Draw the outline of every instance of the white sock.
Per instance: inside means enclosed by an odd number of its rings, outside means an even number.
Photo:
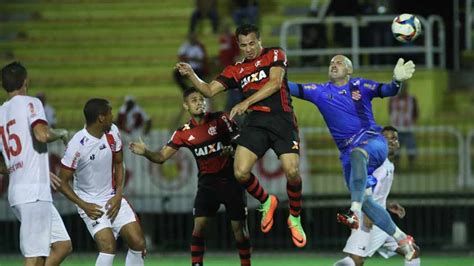
[[[97,258],[95,266],[113,266],[113,259],[114,261],[115,254],[109,254],[100,252]]]
[[[125,265],[126,266],[143,266],[144,264],[144,259],[142,256],[142,251],[136,251],[129,249],[128,250],[126,258]]]
[[[421,261],[420,258],[417,258],[413,259],[410,261],[405,260],[404,262],[404,266],[419,266],[421,265]]]
[[[395,233],[392,235],[398,243],[401,240],[405,239],[407,236],[406,234],[397,227],[396,228]]]
[[[351,202],[351,205],[350,210],[351,210],[357,214],[359,216],[360,216],[362,205],[362,204],[363,203],[359,202],[353,201],[355,202]]]
[[[333,266],[356,266],[355,262],[350,257],[346,256],[346,257],[336,262]]]

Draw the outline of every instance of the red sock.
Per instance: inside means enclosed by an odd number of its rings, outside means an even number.
[[[240,259],[241,263],[241,266],[250,266],[251,264],[251,247],[250,242],[248,238],[247,238],[242,242],[237,242],[236,246],[238,249]]]
[[[201,236],[193,232],[191,244],[192,266],[199,266],[203,265],[203,260],[205,249],[205,245],[204,238]]]
[[[289,204],[290,214],[296,217],[300,215],[302,203],[302,198],[301,200],[302,192],[302,182],[300,178],[298,180],[293,182],[287,181],[287,191],[289,202]]]
[[[262,203],[266,201],[268,198],[268,194],[267,192],[260,184],[257,177],[251,173],[251,174],[248,180],[247,180],[242,183],[241,184],[246,188],[247,192],[260,202]]]

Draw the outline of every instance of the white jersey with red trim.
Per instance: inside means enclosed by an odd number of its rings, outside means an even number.
[[[387,198],[390,192],[393,181],[394,175],[394,164],[388,159],[386,159],[383,164],[374,171],[373,176],[377,179],[377,183],[374,189],[373,194],[373,199],[382,206],[385,207],[386,205]]]
[[[74,191],[80,198],[88,202],[93,202],[100,201],[112,197],[115,193],[115,187],[113,175],[113,152],[120,152],[122,149],[122,143],[118,128],[112,123],[111,130],[99,139],[91,135],[85,128],[75,134],[68,144],[64,156],[61,161],[62,166],[66,168],[74,171]]]
[[[4,103],[0,108],[0,142],[2,154],[9,172],[9,179],[8,198],[11,206],[38,201],[52,201],[49,172],[49,161],[47,148],[46,144],[38,142],[32,134],[34,126],[40,123],[47,124],[44,111],[43,106],[39,99],[29,96],[17,95]]]

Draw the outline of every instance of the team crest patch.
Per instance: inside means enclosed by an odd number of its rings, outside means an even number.
[[[208,130],[208,134],[212,136],[216,135],[217,133],[217,131],[216,126],[210,126]]]

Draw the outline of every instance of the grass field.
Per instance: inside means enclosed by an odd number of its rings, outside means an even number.
[[[343,255],[333,254],[322,254],[300,253],[276,253],[254,254],[252,260],[252,265],[257,266],[272,266],[276,265],[289,266],[324,266],[331,265]],[[432,266],[474,266],[474,254],[447,255],[443,256],[434,253],[429,255],[422,257],[421,265]],[[154,265],[161,266],[171,266],[190,265],[190,259],[188,254],[181,253],[179,254],[151,255],[147,257],[145,265],[150,266]],[[206,266],[235,266],[240,265],[237,254],[231,253],[210,253],[206,254],[205,261]],[[95,255],[91,254],[74,254],[61,265],[69,266],[94,265],[95,259]],[[403,265],[403,257],[395,257],[387,260],[380,257],[375,257],[367,260],[365,266],[399,266]],[[22,265],[21,260],[17,257],[0,258],[0,266],[7,266]],[[124,256],[116,256],[114,265],[119,266],[123,266],[125,260]]]

